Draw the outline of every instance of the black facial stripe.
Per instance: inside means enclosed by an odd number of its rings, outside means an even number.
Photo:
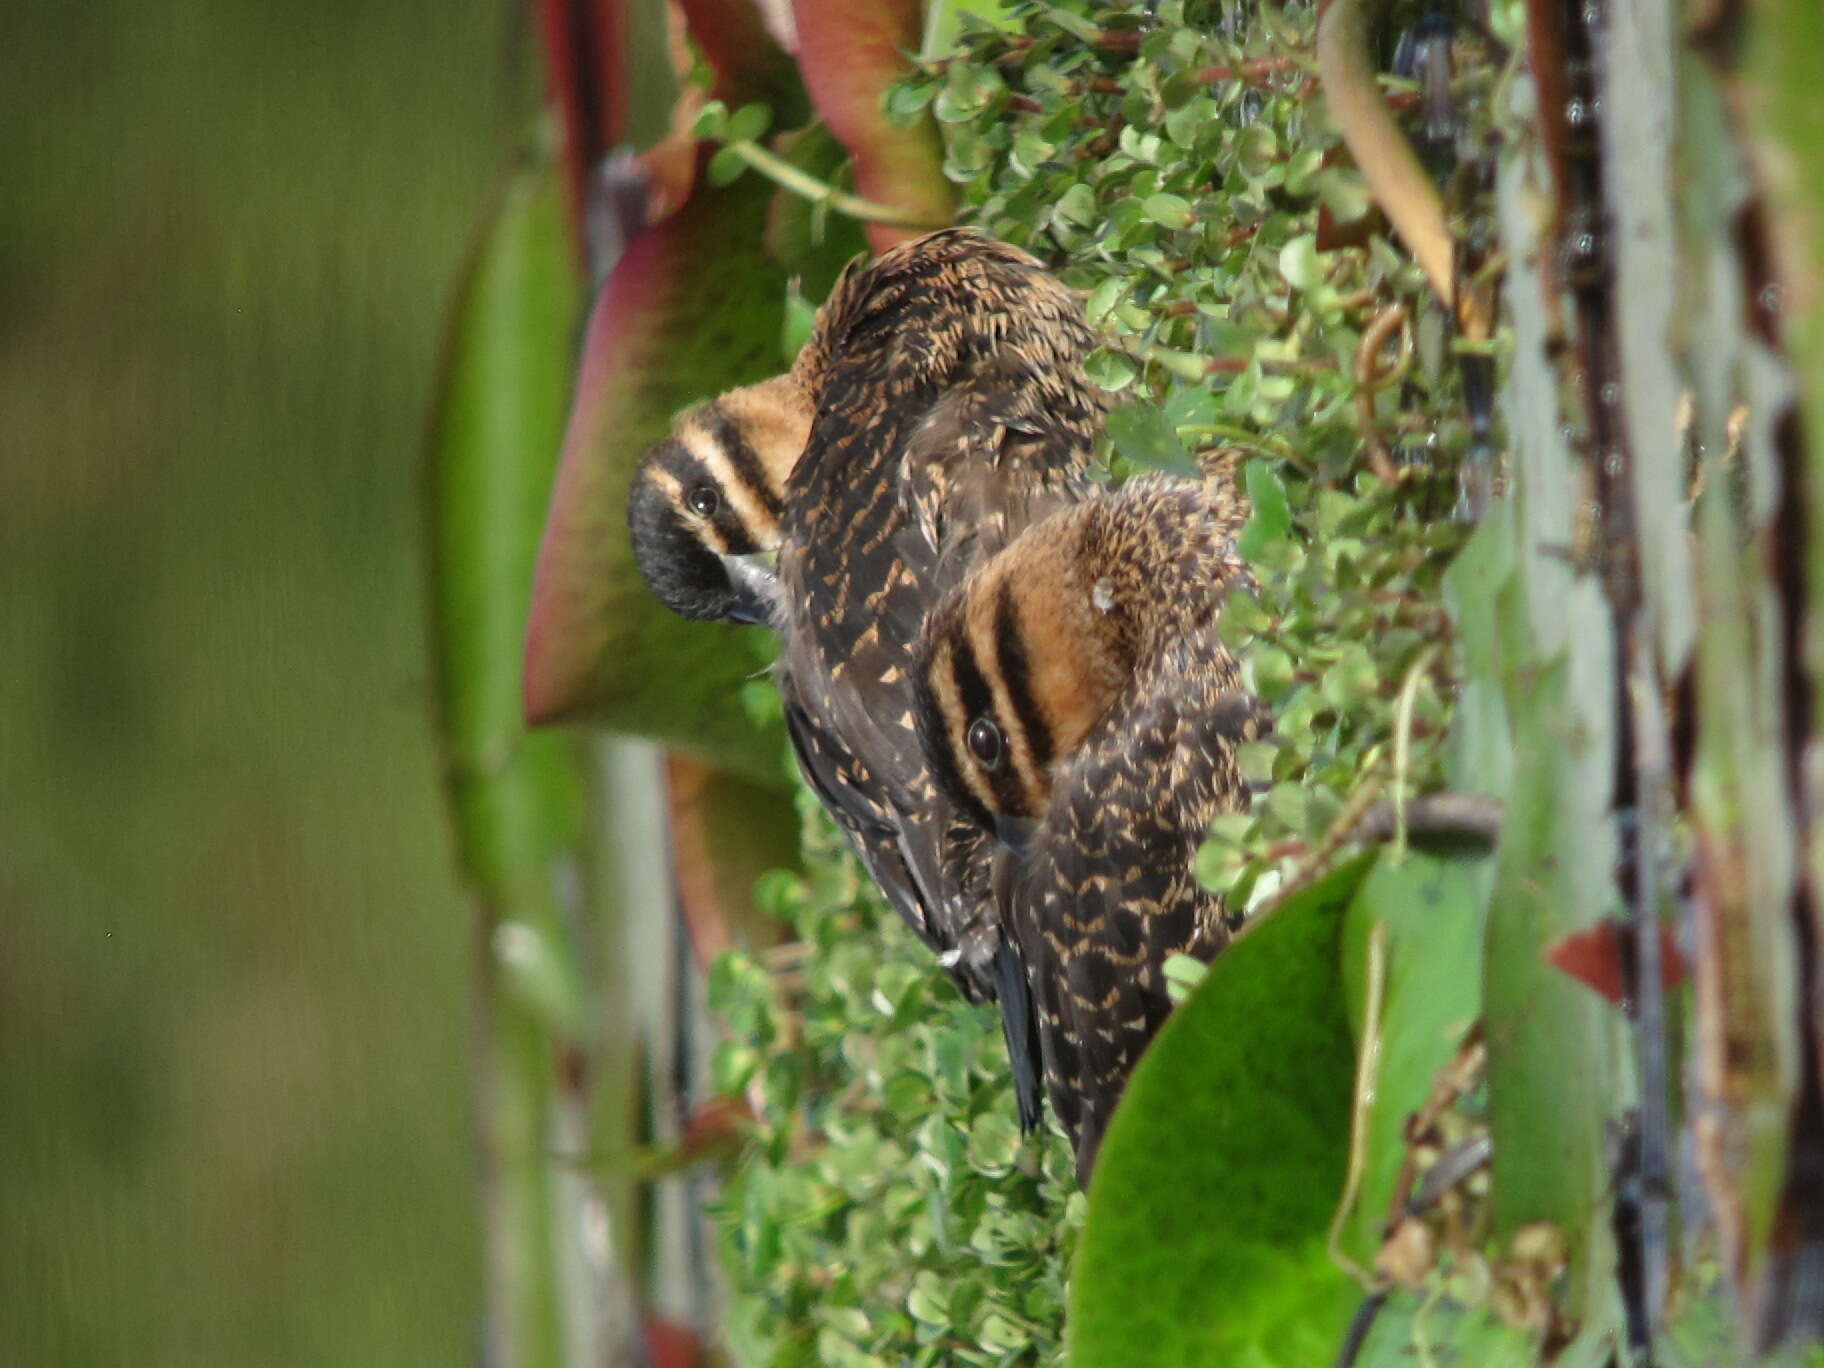
[[[725,569],[699,536],[697,527],[686,523],[672,499],[676,488],[653,477],[651,461],[634,480],[628,503],[628,523],[637,566],[653,593],[673,611],[689,618],[715,620],[728,616],[734,595]]]
[[[1019,722],[1035,770],[1043,770],[1053,756],[1053,746],[1051,734],[1030,692],[1030,667],[1013,600],[1011,580],[1003,579],[997,600],[995,626],[995,644],[1001,676],[1014,712]]]
[[[993,694],[980,670],[966,632],[960,630],[954,640],[953,668],[958,697],[964,706],[966,724],[983,715],[993,716]],[[1003,763],[996,771],[984,773],[1002,811],[1017,813],[1022,812],[1024,795],[1014,767]]]
[[[766,550],[755,537],[755,532],[731,505],[720,479],[688,446],[674,440],[668,443],[662,467],[675,482],[670,496],[676,505],[673,515],[678,538],[699,544],[706,553],[741,555]],[[689,507],[692,491],[706,485],[717,491],[719,508],[707,518]]]
[[[711,403],[702,413],[705,425],[744,487],[763,507],[770,518],[777,521],[783,511],[782,502],[770,485],[765,469],[740,428],[719,403]]]
[[[762,549],[745,523],[736,517],[718,516],[714,526],[724,544],[721,549],[725,554],[742,555],[756,552]]]
[[[919,733],[925,756],[932,769],[936,785],[962,808],[976,825],[987,831],[993,831],[992,816],[982,804],[959,770],[956,756],[952,749],[943,711],[929,672],[921,668],[915,679],[916,704],[919,714]]]

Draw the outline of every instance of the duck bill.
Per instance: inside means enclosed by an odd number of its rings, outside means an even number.
[[[732,591],[732,603],[727,616],[738,622],[769,627],[777,623],[780,593],[772,555],[765,552],[743,554],[724,554],[720,558],[728,576]]]
[[[995,836],[1015,857],[1023,857],[1030,845],[1038,825],[1036,819],[1003,815],[997,815],[995,819]]]

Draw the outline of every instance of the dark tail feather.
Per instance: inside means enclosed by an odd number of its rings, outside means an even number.
[[[1003,1030],[1010,1061],[1022,1133],[1030,1133],[1038,1129],[1043,1119],[1043,1096],[1040,1075],[1040,1048],[1037,1019],[1023,960],[1009,937],[1003,936],[991,963],[991,972],[1001,1012]]]
[[[1106,1126],[1106,1119],[1097,1109],[1086,1110],[1081,1130],[1076,1142],[1077,1170],[1078,1187],[1087,1192],[1096,1159]]]

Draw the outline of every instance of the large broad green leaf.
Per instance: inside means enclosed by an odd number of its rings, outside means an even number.
[[[1508,1327],[1484,1308],[1465,1308],[1445,1298],[1431,1299],[1419,1293],[1395,1291],[1380,1311],[1355,1360],[1353,1368],[1412,1368],[1415,1364],[1444,1363],[1471,1368],[1533,1368],[1540,1360],[1534,1337]]]
[[[557,736],[528,736],[520,705],[519,660],[542,518],[561,433],[571,365],[570,346],[580,284],[565,232],[561,202],[550,177],[525,176],[512,183],[463,287],[434,420],[429,484],[434,642],[446,757],[464,863],[471,881],[491,895],[532,877],[575,839],[582,793],[568,742]]]
[[[1541,669],[1509,697],[1517,754],[1524,757],[1506,801],[1488,934],[1483,983],[1489,1042],[1489,1105],[1495,1146],[1493,1204],[1497,1234],[1504,1236],[1530,1222],[1549,1221],[1565,1230],[1573,1248],[1599,1213],[1597,1202],[1607,1187],[1604,1122],[1618,1102],[1607,1005],[1546,962],[1545,947],[1567,934],[1585,929],[1612,907],[1601,902],[1607,866],[1580,884],[1591,848],[1605,832],[1607,788],[1588,785],[1577,764],[1569,663],[1561,661]]]
[[[908,55],[920,49],[923,9],[920,0],[883,0],[857,5],[848,0],[794,0],[801,74],[820,115],[849,151],[854,160],[856,189],[860,195],[934,227],[950,220],[955,197],[942,172],[942,146],[934,123],[927,115],[908,129],[888,121],[882,102],[888,86],[910,69]],[[877,252],[918,233],[921,229],[872,224],[868,234]]]
[[[785,273],[764,260],[761,249],[771,186],[751,176],[719,190],[702,185],[680,209],[635,237],[612,272],[592,312],[539,559],[525,658],[525,712],[536,722],[587,719],[688,750],[714,762],[776,784],[781,778],[779,735],[755,726],[740,703],[739,690],[763,660],[764,636],[753,629],[687,622],[661,608],[637,573],[626,528],[626,502],[632,471],[644,449],[664,434],[679,408],[780,370],[779,347],[786,287]]]
[[[573,1331],[563,1290],[566,1239],[577,1223],[563,1208],[548,1122],[557,1088],[550,1011],[570,977],[558,935],[557,864],[579,838],[582,786],[580,766],[567,737],[528,735],[520,709],[518,661],[543,505],[561,429],[570,362],[568,344],[579,288],[555,175],[530,173],[512,182],[463,284],[432,430],[428,511],[435,662],[448,776],[462,861],[488,935],[509,922],[530,954],[518,957],[518,980],[501,983],[495,958],[482,955],[479,1118],[488,1165],[489,1306],[487,1327],[493,1357],[526,1365],[558,1364]]]
[[[1407,1149],[1402,1133],[1408,1116],[1422,1105],[1481,1010],[1479,970],[1493,862],[1486,859],[1445,859],[1415,854],[1401,860],[1384,851],[1351,901],[1345,928],[1346,964],[1352,1018],[1374,1031],[1378,1042],[1377,1082],[1369,1112],[1361,1186],[1355,1213],[1345,1231],[1345,1249],[1366,1266],[1378,1247]],[[1379,1022],[1363,1021],[1369,991],[1370,943],[1376,927],[1384,927]]]
[[[1355,1051],[1346,1014],[1341,936],[1345,912],[1373,857],[1362,856],[1251,925],[1214,963],[1192,997],[1170,1018],[1135,1070],[1104,1142],[1089,1193],[1089,1215],[1072,1276],[1068,1332],[1072,1368],[1229,1368],[1233,1365],[1304,1365],[1331,1361],[1360,1293],[1326,1254],[1326,1232],[1341,1192],[1347,1156]]]
[[[1607,1216],[1613,1185],[1607,1166],[1605,1127],[1623,1109],[1620,1022],[1604,1004],[1546,963],[1544,948],[1618,910],[1614,876],[1619,852],[1614,815],[1618,673],[1612,619],[1600,582],[1560,552],[1579,538],[1576,491],[1582,477],[1559,415],[1560,381],[1546,343],[1550,328],[1539,274],[1538,220],[1529,197],[1542,172],[1527,161],[1537,150],[1516,146],[1502,158],[1497,184],[1501,240],[1513,264],[1504,298],[1517,346],[1502,398],[1510,435],[1511,496],[1493,501],[1446,589],[1464,642],[1466,712],[1454,736],[1453,779],[1503,797],[1504,816],[1487,919],[1482,982],[1488,1050],[1488,1101],[1493,1150],[1490,1202],[1494,1238],[1503,1245],[1523,1226],[1544,1221],[1562,1232],[1572,1263],[1562,1310],[1572,1322],[1599,1329],[1614,1312],[1614,1247]]]

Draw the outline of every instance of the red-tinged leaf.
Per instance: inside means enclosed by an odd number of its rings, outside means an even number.
[[[692,44],[712,73],[709,90],[690,82],[690,52],[681,46],[677,100],[670,116],[670,133],[640,157],[651,187],[650,206],[653,219],[673,211],[689,197],[697,177],[701,147],[690,131],[706,99],[716,99],[735,110],[757,102],[769,108],[778,126],[795,126],[808,120],[811,106],[793,60],[766,25],[754,0],[679,0]]]
[[[1548,962],[1594,990],[1615,1006],[1622,1006],[1633,997],[1634,953],[1631,929],[1617,919],[1608,919],[1590,928],[1566,936],[1548,946],[1545,952]],[[1687,966],[1670,929],[1660,926],[1661,985],[1669,991],[1685,980]]]
[[[580,224],[589,173],[626,139],[627,89],[626,17],[621,0],[537,0],[536,11],[551,93],[563,121],[565,173],[570,192],[573,224]]]
[[[762,101],[790,126],[804,122],[811,108],[792,59],[769,30],[753,0],[681,0],[680,6],[693,48],[673,41],[663,8],[629,7],[624,0],[538,0],[536,10],[552,95],[564,125],[564,151],[575,229],[580,242],[585,196],[603,193],[596,174],[619,149],[639,149],[654,219],[687,199],[694,175],[695,149],[686,132],[705,93],[688,79],[698,53],[712,74],[709,95],[735,106]]]
[[[686,1152],[699,1154],[725,1144],[740,1135],[744,1128],[754,1124],[757,1118],[750,1102],[744,1097],[714,1096],[697,1106],[687,1118],[679,1145]]]
[[[1492,860],[1433,857],[1413,851],[1398,859],[1384,848],[1351,900],[1344,928],[1344,978],[1359,1043],[1368,1038],[1379,1059],[1363,1137],[1361,1180],[1352,1220],[1341,1229],[1346,1248],[1363,1264],[1371,1262],[1384,1241],[1389,1213],[1396,1210],[1401,1177],[1408,1160],[1411,1117],[1431,1095],[1481,1013],[1481,981],[1463,969],[1480,961],[1485,931],[1486,909],[1494,872]],[[1378,927],[1382,938],[1379,1013],[1372,1022],[1367,1019],[1377,952],[1371,947]]]
[[[642,1323],[648,1362],[652,1368],[698,1368],[707,1361],[701,1340],[690,1329],[649,1314]]]
[[[799,854],[799,820],[790,805],[778,802],[775,795],[738,776],[673,753],[667,760],[672,862],[678,894],[696,964],[704,969],[723,952],[734,949],[755,950],[778,942],[785,930],[783,922],[755,908],[752,888],[765,871],[795,864]]]
[[[893,126],[881,105],[888,85],[910,69],[908,55],[918,48],[923,13],[919,0],[885,0],[872,4],[855,4],[848,0],[795,0],[800,70],[819,113],[849,151],[854,161],[856,190],[863,198],[901,210],[907,217],[935,225],[949,221],[955,205],[952,189],[942,174],[942,146],[934,123],[927,117],[909,129]],[[877,252],[918,234],[922,229],[870,224],[869,239]]]
[[[804,91],[791,57],[767,28],[755,0],[678,0],[691,38],[714,74],[710,94],[734,109],[752,102],[763,102],[773,108],[776,126],[797,126],[809,111]]]
[[[649,1183],[723,1160],[733,1160],[760,1115],[746,1097],[725,1094],[712,1097],[689,1112],[681,1134],[670,1144],[638,1151],[624,1171],[639,1182]]]
[[[738,691],[764,660],[765,638],[753,629],[685,622],[660,607],[637,574],[626,528],[626,500],[632,471],[644,449],[664,434],[679,408],[777,371],[785,291],[784,273],[764,260],[761,246],[771,187],[757,177],[718,190],[700,186],[681,209],[635,236],[607,280],[589,321],[578,380],[538,559],[523,673],[525,715],[535,723],[588,719],[674,745],[771,784],[782,780],[779,733],[754,726],[741,705]]]

